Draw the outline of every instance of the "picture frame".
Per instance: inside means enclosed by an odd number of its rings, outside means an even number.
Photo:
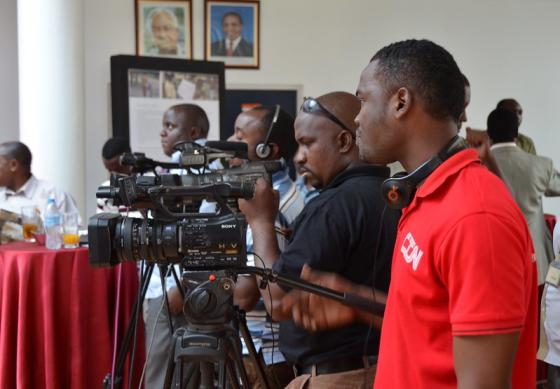
[[[142,56],[164,57],[169,58],[188,59],[192,59],[192,4],[191,0],[135,0],[136,54]]]
[[[206,112],[210,125],[207,139],[222,139],[226,135],[223,123],[225,115],[225,70],[223,62],[216,62],[124,55],[111,56],[111,89],[112,135],[127,139],[133,152],[144,152],[148,157],[158,160],[168,159],[163,152],[160,141],[163,114],[171,107],[178,104],[196,104]]]
[[[251,69],[258,69],[260,65],[260,1],[256,0],[237,1],[231,0],[205,0],[204,6],[205,20],[205,56],[206,60],[221,61],[225,63],[226,68]]]

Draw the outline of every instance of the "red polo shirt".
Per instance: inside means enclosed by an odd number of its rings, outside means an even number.
[[[399,224],[392,264],[392,277],[382,331],[379,359],[374,388],[379,389],[422,389],[456,388],[457,382],[454,370],[452,342],[454,336],[472,336],[521,332],[512,378],[513,388],[534,388],[536,384],[537,306],[536,268],[532,243],[524,218],[502,181],[481,165],[474,150],[466,150],[454,155],[433,172],[419,189],[412,203],[404,210]]]

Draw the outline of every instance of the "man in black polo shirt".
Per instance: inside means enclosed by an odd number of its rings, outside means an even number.
[[[333,92],[315,99],[306,99],[295,121],[295,135],[299,145],[295,161],[313,186],[321,190],[320,194],[308,203],[293,224],[293,232],[288,245],[281,254],[278,248],[273,222],[277,211],[278,194],[261,181],[257,183],[255,197],[249,201],[239,200],[240,207],[252,229],[255,256],[260,257],[267,267],[271,267],[283,274],[298,277],[305,263],[313,268],[337,273],[358,283],[387,291],[390,277],[390,265],[399,213],[385,208],[380,189],[381,182],[388,177],[389,169],[383,166],[366,165],[359,160],[355,139],[356,126],[353,119],[360,110],[360,102],[355,96],[344,92]],[[293,364],[298,376],[288,387],[299,387],[307,382],[307,387],[328,388],[340,387],[340,383],[362,386],[366,379],[370,388],[376,367],[368,365],[374,358],[364,358],[364,346],[369,357],[378,355],[379,328],[372,330],[368,340],[369,326],[357,323],[331,331],[311,333],[295,325],[290,316],[282,313],[281,302],[288,289],[271,283],[267,289],[260,291],[268,311],[275,320],[282,320],[280,328],[280,348],[287,360]]]

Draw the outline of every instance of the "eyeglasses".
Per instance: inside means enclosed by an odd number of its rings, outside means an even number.
[[[309,97],[305,97],[303,103],[301,107],[302,111],[306,113],[322,113],[332,121],[351,133],[353,135],[354,131],[350,129],[340,120],[325,108],[314,98]]]

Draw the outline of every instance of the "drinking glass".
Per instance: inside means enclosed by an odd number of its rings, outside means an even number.
[[[26,242],[36,242],[35,234],[39,233],[40,223],[40,217],[39,212],[35,206],[25,206],[21,208],[21,216],[23,228],[23,237]]]
[[[78,214],[74,212],[69,213],[65,213],[63,219],[63,243],[65,248],[76,248],[79,246],[78,219]]]

